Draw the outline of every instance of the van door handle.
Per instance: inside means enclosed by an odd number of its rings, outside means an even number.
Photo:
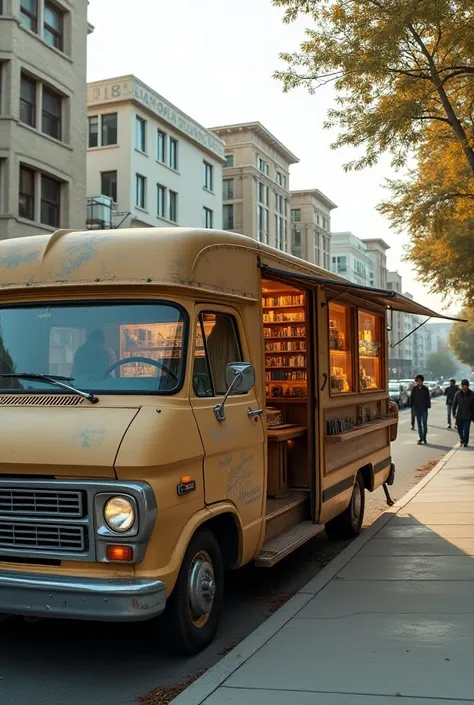
[[[248,410],[248,414],[249,418],[255,418],[263,415],[263,409],[259,409],[253,410],[249,407]]]

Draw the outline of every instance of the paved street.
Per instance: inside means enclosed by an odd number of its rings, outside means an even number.
[[[156,688],[172,688],[214,664],[238,642],[255,629],[275,610],[319,572],[322,567],[344,547],[345,543],[331,544],[321,535],[272,570],[267,571],[250,567],[234,575],[228,580],[225,612],[217,640],[205,653],[191,659],[181,659],[168,655],[163,647],[149,642],[146,625],[131,626],[51,621],[30,624],[19,621],[10,621],[0,626],[0,702],[18,705],[112,705],[129,705]],[[391,490],[394,499],[398,499],[422,477],[416,470],[443,456],[457,440],[456,433],[446,430],[444,400],[434,401],[430,418],[429,447],[417,447],[417,435],[410,430],[409,410],[401,412],[399,437],[393,447],[392,454],[397,467],[397,482]],[[385,504],[382,490],[368,498],[368,520],[373,521]],[[142,698],[145,705],[169,702],[164,691],[160,696]]]

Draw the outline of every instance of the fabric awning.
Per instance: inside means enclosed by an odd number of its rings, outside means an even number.
[[[262,273],[279,278],[283,277],[288,280],[305,282],[323,287],[341,295],[345,293],[374,304],[384,306],[389,309],[406,313],[448,320],[466,322],[465,320],[438,313],[427,307],[417,303],[409,298],[392,290],[379,289],[356,284],[344,279],[335,279],[319,276],[285,271],[262,264]]]

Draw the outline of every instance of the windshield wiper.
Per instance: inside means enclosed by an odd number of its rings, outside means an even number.
[[[0,374],[0,378],[13,378],[35,380],[43,381],[67,390],[76,394],[94,404],[95,404],[100,400],[92,393],[86,392],[79,389],[66,383],[74,381],[74,378],[55,375],[48,375],[32,373],[9,373],[5,374]]]

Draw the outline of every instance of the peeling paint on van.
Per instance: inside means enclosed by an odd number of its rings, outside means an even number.
[[[14,250],[1,258],[0,256],[0,265],[8,269],[13,269],[21,265],[26,264],[30,264],[34,262],[39,256],[41,252],[40,250],[35,250],[27,252],[23,252],[18,250]]]
[[[107,435],[106,429],[94,428],[83,428],[74,432],[70,438],[71,443],[80,445],[83,448],[97,448],[101,446]]]
[[[66,256],[58,275],[66,277],[87,263],[93,260],[97,257],[97,247],[107,238],[94,236],[96,237],[81,236],[75,241],[67,243],[66,250]]]

